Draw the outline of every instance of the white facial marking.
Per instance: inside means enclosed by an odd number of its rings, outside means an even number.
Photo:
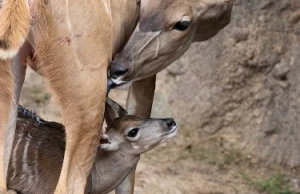
[[[171,133],[176,130],[177,126],[175,126],[177,125],[173,126],[170,132]]]
[[[121,79],[120,77],[116,79],[112,78],[111,77],[112,82],[116,84],[116,85],[120,85],[127,82],[122,80]]]
[[[131,143],[133,148],[133,149],[138,150],[140,149],[140,145],[139,147],[136,143]]]
[[[131,86],[132,82],[133,81],[127,81],[129,82],[121,80],[121,78],[119,78],[115,79],[111,78],[111,81],[117,85],[116,89],[117,88],[118,89],[122,89],[126,90]]]
[[[100,149],[106,150],[109,151],[115,151],[119,149],[119,144],[117,142],[113,141],[110,143],[102,144],[100,145]]]
[[[177,128],[175,125],[170,132],[169,131],[168,135],[164,136],[167,138],[165,139],[169,139],[177,135]]]
[[[184,16],[181,21],[191,21],[191,17],[189,16]]]

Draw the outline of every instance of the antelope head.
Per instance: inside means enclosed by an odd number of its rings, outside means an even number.
[[[165,68],[185,53],[193,42],[204,41],[214,36],[230,22],[233,0],[145,0],[141,1],[140,19],[138,24],[131,37],[121,52],[116,56],[112,62],[108,73],[110,80],[116,86],[124,84],[129,86],[132,81],[139,80],[157,73]]]

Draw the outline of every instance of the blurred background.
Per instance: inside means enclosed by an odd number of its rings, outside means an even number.
[[[231,24],[211,40],[201,43],[194,44],[183,57],[158,75],[157,87],[152,117],[174,117],[179,125],[179,133],[176,138],[143,155],[137,171],[136,194],[186,194],[293,194],[300,193],[300,41],[300,0],[235,0]],[[20,104],[35,111],[46,120],[62,121],[59,109],[54,104],[44,82],[40,76],[28,69],[26,81],[22,93]],[[126,91],[113,91],[110,97],[125,106]]]

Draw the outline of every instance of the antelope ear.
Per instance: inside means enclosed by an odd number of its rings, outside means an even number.
[[[112,142],[108,142],[106,143],[100,144],[99,148],[103,150],[111,152],[112,151],[117,151],[119,148],[119,144],[117,142],[113,141]]]
[[[197,30],[195,36],[195,41],[199,42],[207,40],[214,36],[221,30],[229,24],[231,19],[231,15],[233,3],[233,1],[231,0],[224,1],[224,3],[219,5],[216,0],[208,1],[205,3],[202,2],[204,1],[198,0],[198,4],[194,7],[196,7],[197,19]]]
[[[104,114],[107,125],[110,126],[112,124],[113,120],[119,117],[120,117],[124,116],[128,114],[126,110],[124,108],[114,101],[107,97],[106,102],[105,110],[105,114]]]

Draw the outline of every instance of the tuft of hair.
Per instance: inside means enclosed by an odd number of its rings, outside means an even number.
[[[31,20],[29,7],[28,0],[3,0],[0,7],[0,59],[5,60],[13,58],[18,52],[20,48],[23,44],[28,34],[30,27]]]
[[[42,126],[46,126],[51,128],[55,128],[61,130],[61,131],[65,131],[65,129],[63,125],[59,123],[55,122],[46,121],[37,115],[35,112],[23,107],[20,104],[18,107],[18,119],[24,119],[31,122],[32,121],[36,124]]]

